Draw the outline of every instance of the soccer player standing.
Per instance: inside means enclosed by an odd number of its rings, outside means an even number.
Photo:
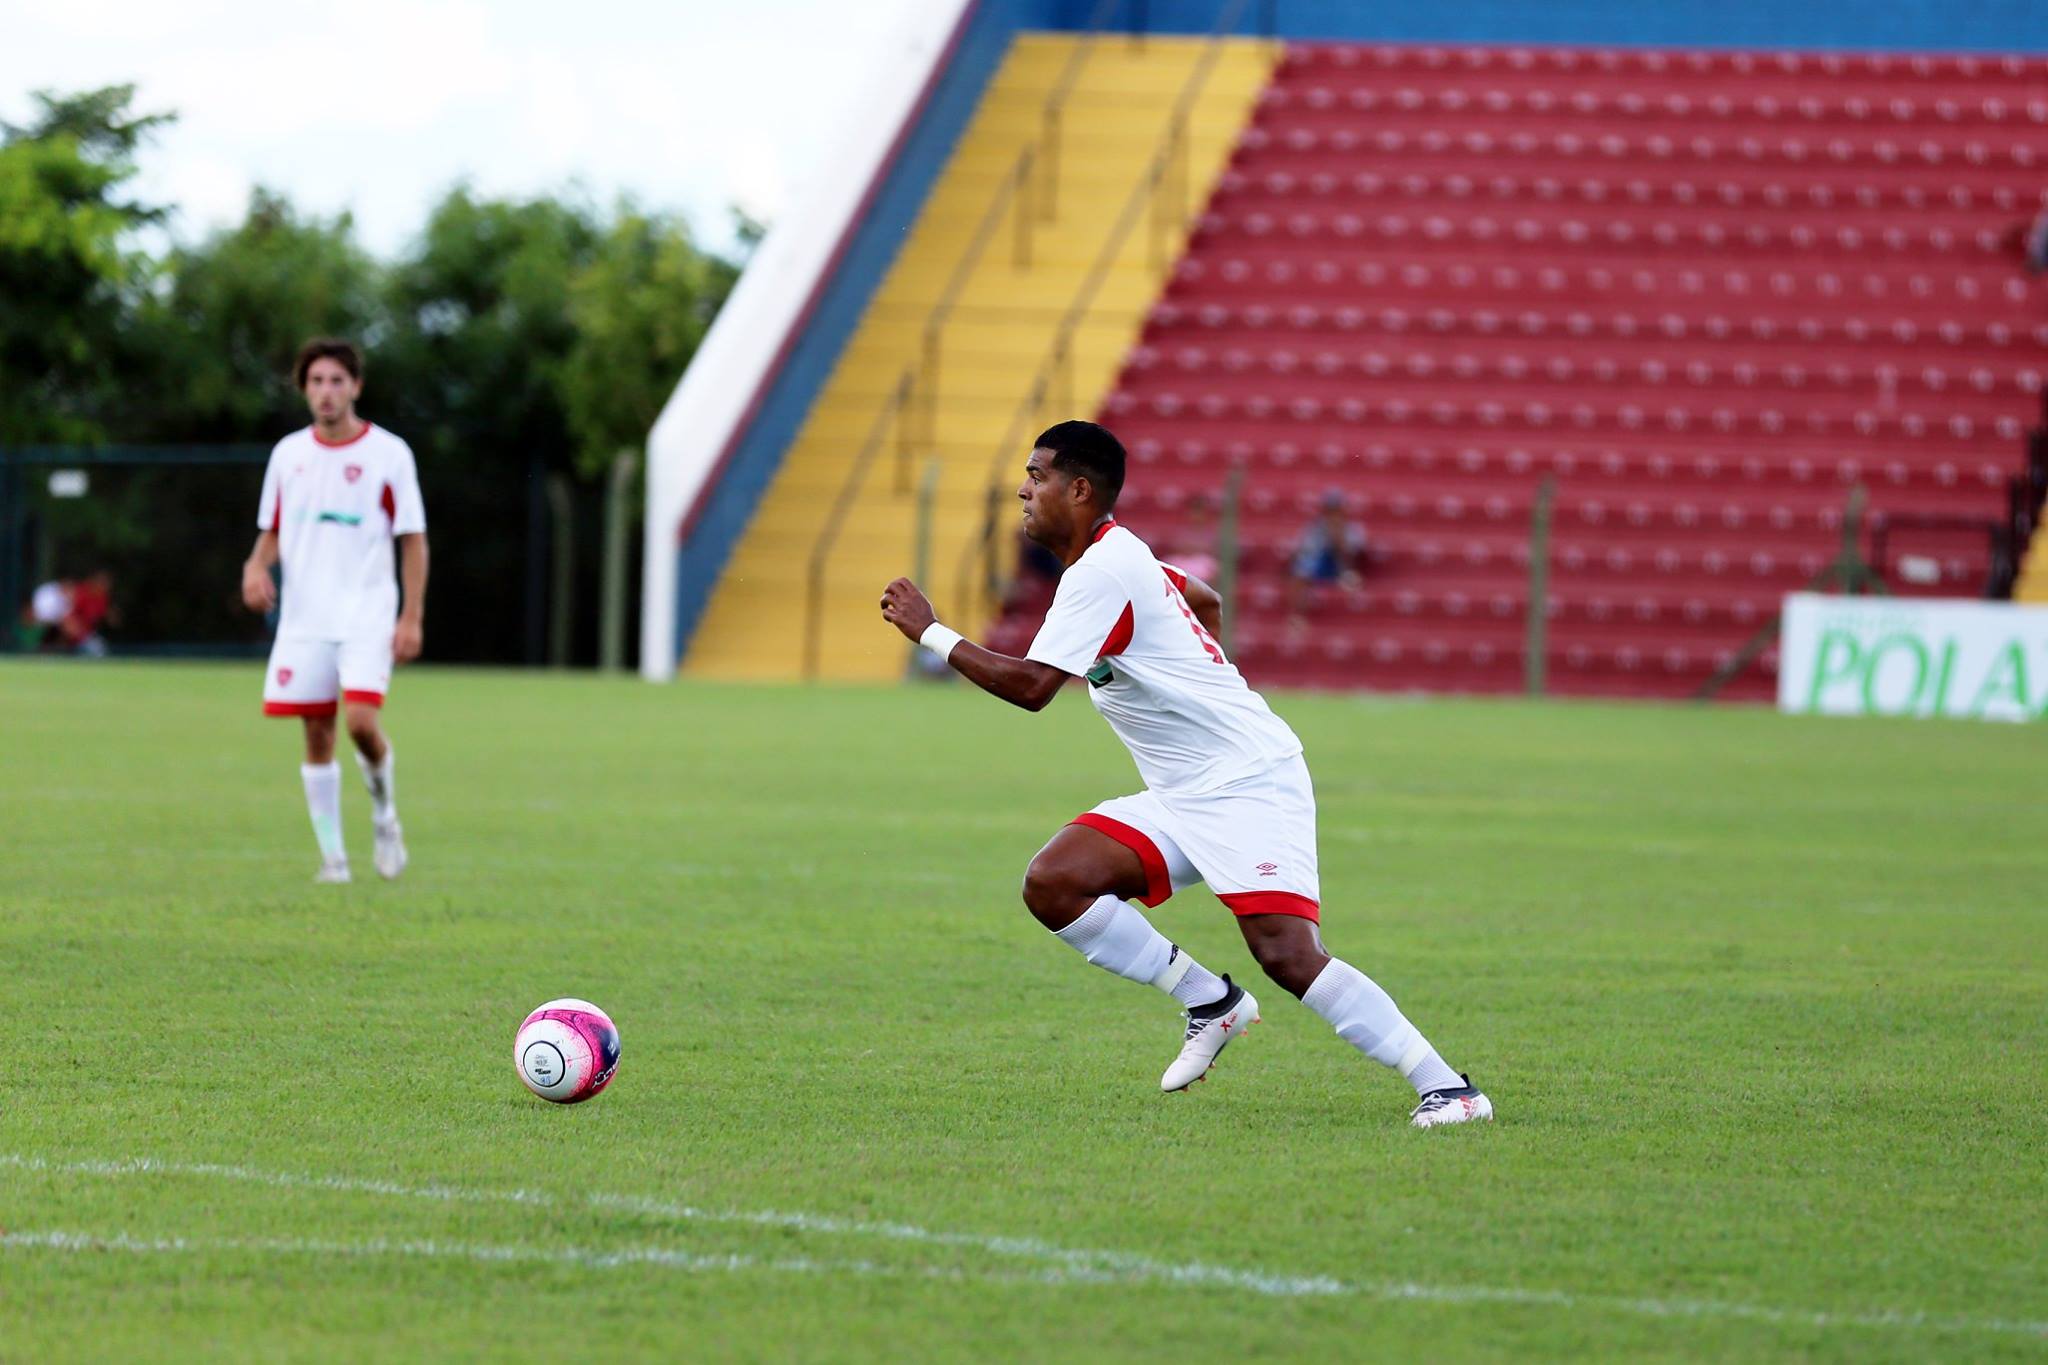
[[[394,665],[411,661],[421,652],[428,557],[425,516],[412,450],[403,440],[358,417],[354,406],[362,391],[363,361],[354,344],[317,338],[300,348],[292,374],[312,413],[312,424],[279,440],[268,461],[257,516],[259,534],[243,569],[242,594],[250,609],[266,613],[279,603],[270,569],[281,562],[283,600],[264,688],[264,714],[302,718],[305,738],[304,793],[323,862],[316,881],[343,884],[351,878],[340,818],[340,768],[335,759],[337,712],[342,710],[372,802],[375,868],[390,880],[406,867],[407,855],[395,803],[394,757],[378,719]],[[402,562],[403,596],[393,569],[393,541]]]
[[[1209,586],[1160,561],[1111,515],[1125,477],[1125,452],[1112,433],[1092,423],[1069,420],[1038,436],[1019,489],[1025,534],[1067,565],[1044,623],[1024,659],[996,654],[937,622],[927,598],[906,578],[890,583],[880,600],[884,618],[985,691],[1030,711],[1043,709],[1071,677],[1086,677],[1092,702],[1129,749],[1147,790],[1108,801],[1063,828],[1030,862],[1022,895],[1035,918],[1096,966],[1173,995],[1187,1013],[1183,1047],[1160,1081],[1169,1093],[1202,1080],[1226,1044],[1258,1020],[1258,1002],[1226,974],[1215,976],[1162,936],[1129,899],[1153,908],[1185,886],[1204,881],[1233,912],[1254,958],[1271,979],[1323,1017],[1346,1042],[1407,1078],[1420,1097],[1410,1121],[1423,1128],[1493,1117],[1489,1099],[1450,1067],[1374,981],[1325,950],[1321,941],[1314,798],[1299,739],[1246,684],[1217,643],[1220,599]]]

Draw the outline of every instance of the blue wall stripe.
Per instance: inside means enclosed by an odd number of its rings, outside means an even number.
[[[2048,7],[2035,0],[1717,0],[1460,0],[1456,4],[1364,3],[1359,0],[1250,0],[1239,32],[1258,33],[1268,19],[1275,37],[1303,39],[1745,48],[1818,48],[1854,50],[2048,52]],[[1119,18],[1163,32],[1208,32],[1229,0],[1123,0]],[[1056,0],[1051,21],[1069,29],[1086,24],[1087,0]]]

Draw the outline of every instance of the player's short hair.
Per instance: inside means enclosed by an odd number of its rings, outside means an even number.
[[[360,381],[363,374],[363,360],[359,348],[347,340],[329,337],[316,337],[305,342],[298,350],[293,367],[294,387],[303,391],[310,366],[319,359],[332,359],[339,363],[353,379]]]
[[[1116,437],[1102,426],[1088,421],[1070,420],[1052,426],[1038,436],[1034,448],[1053,451],[1052,467],[1070,476],[1085,475],[1101,496],[1101,506],[1104,511],[1112,510],[1124,483],[1127,453]]]

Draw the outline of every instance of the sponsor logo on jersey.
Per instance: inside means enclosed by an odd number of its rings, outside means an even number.
[[[1269,861],[1256,865],[1256,869],[1262,877],[1272,877],[1276,875],[1279,869],[1277,864]]]
[[[318,520],[323,523],[333,523],[350,526],[357,526],[361,524],[363,519],[360,514],[349,513],[327,510],[319,514]]]

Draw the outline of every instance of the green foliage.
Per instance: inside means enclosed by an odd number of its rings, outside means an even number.
[[[674,387],[663,375],[679,374],[698,347],[739,273],[735,264],[696,248],[683,222],[664,215],[646,215],[623,203],[594,255],[573,280],[570,313],[577,335],[560,373],[562,397],[576,448],[576,469],[587,478],[600,474],[618,451],[639,446]]]
[[[326,221],[300,216],[283,197],[260,187],[252,194],[243,223],[172,252],[164,263],[165,287],[140,310],[135,324],[156,360],[147,402],[137,403],[127,429],[155,440],[242,441],[278,435],[306,421],[304,401],[290,386],[290,364],[299,345],[312,334],[373,338],[384,325],[383,271],[355,241],[349,215]]]
[[[160,220],[163,211],[118,198],[118,191],[135,173],[134,153],[167,116],[130,114],[133,86],[115,86],[71,97],[36,94],[37,116],[29,125],[0,129],[0,443],[71,442],[97,440],[108,432],[104,418],[133,356],[129,324],[152,265],[128,244],[134,228]]]
[[[1309,748],[1321,805],[1324,937],[1374,978],[1501,1107],[1491,1128],[1416,1134],[1403,1123],[1413,1093],[1257,975],[1228,912],[1195,887],[1150,914],[1165,934],[1258,992],[1266,1020],[1188,1095],[1156,1091],[1181,1029],[1167,998],[1089,967],[1028,918],[1016,895],[1022,864],[1075,811],[1136,786],[1128,759],[1079,695],[1029,717],[965,688],[679,687],[474,670],[400,670],[387,709],[413,866],[395,886],[369,874],[367,802],[351,774],[343,820],[362,882],[315,888],[293,725],[257,718],[260,668],[0,665],[0,696],[31,723],[0,725],[0,960],[30,1030],[11,1052],[0,1119],[0,1337],[8,1360],[523,1360],[559,1346],[586,1360],[1188,1361],[1192,1349],[1227,1360],[2040,1361],[2048,1309],[2048,1179],[2040,1128],[2048,1093],[2048,942],[2040,886],[2048,728],[1787,718],[1757,709],[1276,697]],[[595,999],[622,1027],[623,1067],[596,1102],[561,1110],[527,1096],[512,1073],[511,1034],[527,1009],[564,993]],[[445,1198],[262,1181],[267,1172],[536,1197]],[[1303,1298],[1200,1279],[1196,1265],[1337,1283]],[[43,1230],[183,1246],[65,1251],[18,1241]],[[682,1210],[809,1213],[838,1223],[693,1218]],[[1084,1248],[1190,1270],[1180,1283]],[[957,1241],[887,1237],[878,1225],[916,1225]]]
[[[467,604],[437,632],[437,658],[518,658],[529,561],[550,551],[530,530],[530,497],[550,474],[578,479],[575,593],[595,598],[599,477],[620,449],[638,448],[737,278],[739,264],[698,248],[681,220],[622,203],[605,212],[575,194],[496,200],[457,186],[432,209],[416,242],[392,262],[374,260],[356,240],[352,218],[306,216],[272,190],[256,189],[241,223],[152,256],[137,247],[136,229],[163,221],[164,210],[123,199],[139,151],[167,116],[133,114],[131,86],[39,98],[36,118],[0,142],[0,443],[270,442],[307,419],[288,377],[293,352],[311,334],[346,335],[364,344],[368,363],[362,413],[404,435],[417,450],[432,519],[458,552],[436,557],[434,597]],[[247,634],[231,603],[198,598],[203,619],[169,599],[177,581],[149,559],[175,524],[203,543],[247,536],[250,508],[221,495],[216,477],[99,477],[86,503],[43,508],[38,532],[57,546],[34,557],[120,563],[132,639],[224,640]],[[577,639],[577,656],[594,657],[594,621]],[[744,245],[760,226],[741,220]]]

